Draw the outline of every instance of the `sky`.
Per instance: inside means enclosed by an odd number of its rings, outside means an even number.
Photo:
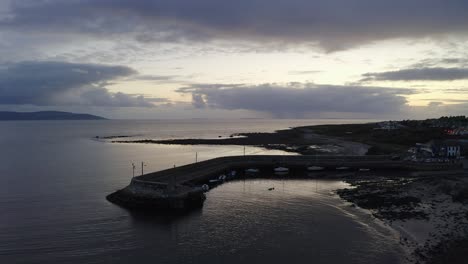
[[[468,110],[468,0],[244,0],[230,1],[206,0],[0,0],[0,110],[19,111],[57,110],[95,114],[118,119],[240,118],[344,118],[399,119],[436,117],[444,115],[465,115]]]

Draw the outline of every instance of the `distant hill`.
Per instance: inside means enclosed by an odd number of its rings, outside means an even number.
[[[0,121],[11,120],[105,120],[105,118],[98,116],[87,114],[82,114],[65,112],[55,111],[50,111],[28,112],[18,112],[4,111],[0,111]]]

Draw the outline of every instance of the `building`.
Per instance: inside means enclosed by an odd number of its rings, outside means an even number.
[[[400,122],[394,121],[383,121],[385,122],[381,122],[377,123],[378,127],[376,128],[373,129],[375,130],[395,130],[403,128],[404,126],[399,123]]]
[[[460,127],[462,128],[458,128],[448,129],[445,131],[447,135],[458,136],[463,136],[468,135],[468,128],[464,127]]]
[[[433,157],[450,158],[460,158],[462,152],[462,148],[460,142],[456,141],[448,140],[435,140],[429,143],[429,146],[430,144],[433,155]]]
[[[454,145],[452,146],[447,146],[446,149],[446,157],[453,158],[453,157],[458,158],[460,157],[461,149],[462,148],[458,145]]]
[[[440,159],[459,159],[462,154],[462,147],[459,141],[445,140],[433,140],[426,144],[420,143],[416,143],[416,145],[413,149],[412,147],[410,153],[414,153],[413,159],[433,159],[431,158]]]

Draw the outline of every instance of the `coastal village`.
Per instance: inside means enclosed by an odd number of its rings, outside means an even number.
[[[172,174],[180,174],[177,179],[193,183],[195,178],[200,178],[207,188],[200,188],[200,193],[239,177],[325,178],[340,179],[349,184],[348,188],[336,190],[338,196],[349,203],[351,208],[367,209],[371,216],[393,230],[397,231],[399,240],[406,253],[405,263],[457,263],[446,259],[452,256],[456,259],[464,255],[468,247],[468,168],[466,160],[468,156],[468,118],[464,116],[451,116],[434,119],[374,122],[357,124],[338,124],[297,127],[269,133],[250,133],[238,134],[223,138],[203,139],[175,139],[167,140],[115,138],[107,139],[114,143],[168,144],[191,145],[201,144],[254,146],[293,152],[302,155],[280,156],[237,156],[209,160],[138,177],[127,187],[109,195],[108,199],[114,203],[147,204],[146,198],[135,197],[134,193],[143,191],[155,179],[169,182]],[[188,185],[179,186],[177,190],[189,193],[195,189]],[[204,198],[196,199],[189,195],[189,201],[198,205],[203,203]],[[201,177],[201,170],[208,171],[205,176]],[[276,174],[279,169],[285,170],[280,174]],[[150,191],[149,195],[154,195],[154,191]],[[177,186],[174,182],[169,186]],[[270,176],[273,170],[275,176]],[[274,187],[267,190],[274,191]]]
[[[412,162],[437,163],[452,163],[460,161],[463,157],[468,156],[468,118],[465,116],[452,116],[435,119],[417,120],[387,121],[374,123],[358,124],[328,125],[322,125],[309,127],[311,131],[320,135],[332,136],[353,142],[357,142],[369,145],[366,155],[393,155],[401,159]]]
[[[454,162],[461,159],[468,154],[468,118],[464,116],[454,116],[452,117],[442,117],[438,119],[431,119],[419,121],[417,120],[393,121],[388,121],[377,123],[377,130],[395,131],[402,130],[409,128],[416,128],[439,131],[439,135],[435,135],[435,137],[429,141],[425,142],[416,142],[414,146],[409,148],[405,159],[410,161],[421,162]]]
[[[406,263],[463,263],[462,256],[466,256],[468,248],[467,236],[468,232],[468,176],[466,162],[466,158],[468,154],[468,119],[464,116],[454,116],[435,119],[421,120],[388,121],[376,123],[372,133],[380,140],[373,141],[374,145],[383,149],[379,143],[387,142],[387,136],[398,143],[408,147],[406,151],[401,147],[397,157],[407,162],[418,164],[450,164],[460,168],[458,171],[429,172],[428,174],[414,174],[409,177],[361,177],[345,180],[354,187],[337,191],[340,197],[362,208],[370,210],[375,218],[382,220],[384,224],[398,231],[400,242],[407,253]],[[353,135],[348,131],[347,135]]]

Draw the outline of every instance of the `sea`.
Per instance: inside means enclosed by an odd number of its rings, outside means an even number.
[[[349,187],[346,183],[336,180],[303,180],[283,178],[255,179],[241,179],[228,182],[209,191],[204,206],[198,210],[176,215],[159,212],[132,212],[108,202],[104,196],[128,185],[133,175],[165,169],[215,157],[244,154],[244,146],[192,146],[112,143],[102,137],[123,136],[152,139],[193,138],[218,138],[244,132],[271,132],[296,126],[337,123],[365,122],[365,120],[278,120],[256,119],[224,120],[193,119],[189,120],[116,120],[90,121],[0,121],[0,263],[206,263],[348,263],[401,263],[403,254],[396,235],[389,229],[375,221],[368,213],[354,208],[342,200],[333,192],[337,189]],[[280,151],[246,146],[246,154],[270,154],[291,155]]]

